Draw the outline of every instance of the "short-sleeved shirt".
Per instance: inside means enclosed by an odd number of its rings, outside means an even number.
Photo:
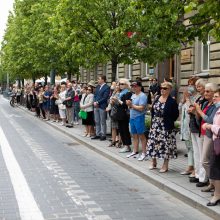
[[[133,109],[130,110],[130,118],[133,119],[137,117],[145,114],[146,112],[147,101],[147,97],[142,91],[139,95],[133,94],[131,98],[133,106],[134,105],[141,106],[145,106],[145,109],[142,111],[140,111]]]

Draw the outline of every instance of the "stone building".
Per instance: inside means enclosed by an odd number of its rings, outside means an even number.
[[[144,63],[137,62],[133,64],[129,65],[119,64],[117,70],[117,78],[127,78],[131,80],[135,80],[135,78],[139,76],[143,79],[143,83],[146,88],[148,85],[148,79],[154,77],[158,78],[158,82],[162,82],[165,77],[174,78],[181,92],[183,87],[187,85],[188,78],[192,76],[198,76],[206,79],[210,82],[214,82],[220,84],[220,42],[216,42],[212,37],[207,37],[207,42],[203,43],[197,40],[191,45],[182,48],[180,55],[175,55],[172,59],[168,59],[163,62],[159,63],[156,67],[149,66],[148,64]],[[81,68],[80,70],[81,74],[80,79],[81,82],[85,83],[91,80],[95,80],[96,82],[98,75],[105,74],[109,83],[111,82],[111,63],[106,64],[100,64],[96,65],[93,69],[88,70]]]

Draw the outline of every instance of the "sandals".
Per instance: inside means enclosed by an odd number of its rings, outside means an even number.
[[[108,147],[112,147],[116,145],[117,141],[113,141],[115,142],[111,142],[108,146]]]
[[[214,190],[215,189],[213,185],[210,185],[204,189],[201,190],[201,192],[213,192]]]

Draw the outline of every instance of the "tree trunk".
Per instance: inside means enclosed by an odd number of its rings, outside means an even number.
[[[118,77],[117,74],[117,68],[118,62],[117,58],[113,58],[111,61],[112,69],[112,82],[117,80],[116,77]]]
[[[45,85],[47,85],[47,74],[45,74],[44,78],[45,76]]]
[[[50,73],[50,83],[51,85],[55,85],[55,81],[56,71],[55,69],[52,69]]]
[[[67,74],[67,78],[70,82],[71,80],[71,76],[72,74],[68,72]]]

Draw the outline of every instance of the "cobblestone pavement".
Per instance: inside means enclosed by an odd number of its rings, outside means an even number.
[[[87,148],[75,141],[57,131],[38,119],[33,117],[18,109],[10,108],[7,102],[0,98],[0,126],[2,129],[0,140],[1,145],[0,158],[0,168],[1,172],[0,187],[0,220],[13,220],[17,219],[32,220],[39,220],[37,215],[42,213],[43,219],[73,220],[94,219],[100,220],[117,219],[129,219],[133,220],[144,219],[144,220],[157,219],[192,219],[208,220],[210,218],[166,193],[132,173]],[[36,202],[38,210],[34,205]]]

